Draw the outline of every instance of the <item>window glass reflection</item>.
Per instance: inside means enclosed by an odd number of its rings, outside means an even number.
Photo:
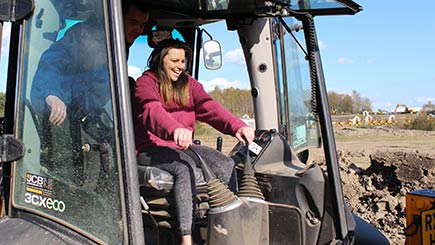
[[[26,145],[27,153],[16,165],[14,204],[19,207],[24,208],[61,221],[67,225],[107,243],[121,244],[123,240],[123,232],[118,169],[115,154],[115,144],[109,60],[103,10],[104,2],[98,0],[86,1],[46,1],[37,1],[35,8],[35,14],[24,24],[23,59],[21,66],[20,107],[18,133]]]

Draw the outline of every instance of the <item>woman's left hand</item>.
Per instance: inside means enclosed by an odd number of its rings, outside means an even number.
[[[253,128],[246,126],[241,128],[236,132],[235,136],[239,141],[245,144],[249,144],[252,143],[255,137],[255,131]],[[247,140],[248,142],[245,141]]]

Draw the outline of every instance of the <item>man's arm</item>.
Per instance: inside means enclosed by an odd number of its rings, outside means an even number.
[[[67,106],[70,102],[71,98],[71,90],[68,83],[65,82],[65,78],[69,76],[68,74],[74,74],[74,68],[77,64],[77,52],[79,39],[77,37],[79,36],[80,26],[74,26],[67,31],[62,39],[52,44],[41,56],[38,67],[33,80],[31,91],[31,99],[34,110],[40,113],[44,113],[48,108],[50,111],[49,119],[54,125],[59,125],[65,120],[67,111]]]

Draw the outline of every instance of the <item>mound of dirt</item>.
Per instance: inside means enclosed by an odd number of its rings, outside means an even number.
[[[375,226],[382,231],[392,244],[405,244],[404,230],[406,225],[405,208],[406,204],[405,197],[406,193],[417,190],[434,188],[435,184],[435,156],[433,151],[435,144],[435,132],[408,130],[399,130],[391,128],[357,129],[337,128],[336,133],[337,139],[344,135],[347,140],[337,140],[337,150],[339,158],[343,188],[343,192],[352,211],[359,216]],[[362,144],[357,136],[368,137],[373,141]],[[346,136],[355,136],[349,138]]]

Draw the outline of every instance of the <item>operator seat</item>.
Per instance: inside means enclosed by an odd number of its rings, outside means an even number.
[[[160,191],[172,191],[174,182],[172,174],[171,174],[164,170],[151,166],[138,166],[139,174],[139,182],[141,187],[153,188]],[[206,183],[201,168],[197,168],[195,175],[196,181],[196,185],[205,185]]]
[[[176,218],[175,200],[174,199],[173,192],[174,178],[169,172],[150,165],[150,163],[144,163],[147,165],[138,165],[140,192],[141,197],[145,203],[142,203],[144,216],[144,225],[151,226],[155,228],[163,228],[170,229],[178,227],[178,222]],[[207,189],[207,184],[201,168],[197,167],[194,172],[195,172],[196,193],[195,217],[203,219],[209,207],[207,202],[208,198]]]

